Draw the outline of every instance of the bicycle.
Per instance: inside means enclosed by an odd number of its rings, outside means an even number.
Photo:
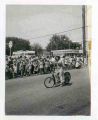
[[[54,85],[58,84],[59,86],[61,82],[60,79],[56,80],[54,72],[53,72],[51,77],[48,77],[44,80],[44,84],[46,88],[50,88],[54,87]],[[71,79],[71,74],[69,72],[65,72],[64,75],[64,81],[65,79],[64,83],[65,85],[69,83]]]

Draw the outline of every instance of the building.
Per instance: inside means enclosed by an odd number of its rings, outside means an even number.
[[[82,55],[83,54],[83,50],[79,50],[71,49],[67,49],[65,50],[53,50],[51,51],[54,56],[59,56],[68,55],[72,56],[77,55]]]
[[[13,52],[13,56],[17,56],[15,57],[26,55],[24,56],[28,56],[35,55],[35,51],[31,51],[27,50],[27,51],[20,50],[20,51]]]

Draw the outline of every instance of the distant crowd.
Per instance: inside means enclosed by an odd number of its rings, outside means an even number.
[[[83,65],[83,56],[72,56],[74,57],[68,56],[60,56],[62,57],[56,56],[57,57],[51,56],[44,57],[32,56],[21,56],[13,58],[14,57],[8,56],[6,58],[6,69],[5,71],[6,75],[6,79],[8,79],[20,77],[34,75],[43,74],[47,74],[52,72],[56,69],[57,69],[59,64],[62,64],[64,66],[65,70],[72,69],[81,68]],[[87,64],[86,58],[85,60],[84,58],[84,63]]]

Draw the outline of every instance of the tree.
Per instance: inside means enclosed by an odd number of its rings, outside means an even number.
[[[31,50],[35,51],[36,56],[37,55],[41,55],[43,52],[43,50],[40,44],[36,43],[35,43],[31,46]]]
[[[20,39],[22,38],[12,37],[6,37],[6,55],[9,55],[10,52],[8,44],[10,40],[11,42],[12,40],[13,44],[12,51],[25,50],[30,50],[31,49],[30,42],[28,40]]]
[[[50,40],[50,41],[47,46],[46,49],[47,51],[56,50],[70,49],[76,49],[78,46],[80,48],[81,45],[77,42],[73,42],[65,35],[55,35],[57,34],[53,35],[51,39]]]

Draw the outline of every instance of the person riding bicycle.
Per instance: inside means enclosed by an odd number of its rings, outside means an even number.
[[[64,67],[62,63],[59,63],[58,67],[59,65],[59,68],[56,72],[55,70],[55,75],[57,82],[59,78],[60,81],[61,83],[61,86],[65,85],[64,84]]]

